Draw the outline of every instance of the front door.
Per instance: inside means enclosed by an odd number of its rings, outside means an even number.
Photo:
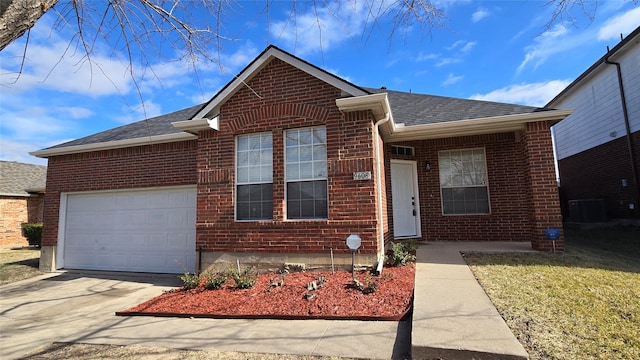
[[[417,170],[415,161],[391,160],[391,167],[392,202],[393,212],[393,225],[395,238],[403,238],[420,237],[420,225],[419,202],[417,188]]]

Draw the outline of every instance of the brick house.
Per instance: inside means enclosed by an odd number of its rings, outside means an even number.
[[[600,222],[609,219],[640,219],[640,56],[640,26],[598,60],[550,102],[547,106],[562,109],[575,109],[571,115],[553,127],[565,218],[574,222]]]
[[[27,239],[23,236],[21,224],[26,223],[37,223],[42,222],[46,172],[46,166],[4,161],[0,161],[0,245],[28,245]]]
[[[72,268],[139,271],[182,272],[228,263],[257,264],[267,267],[291,263],[308,267],[327,266],[333,257],[336,264],[350,264],[351,254],[344,241],[352,233],[362,238],[356,261],[363,265],[380,266],[386,246],[392,239],[415,239],[423,241],[528,241],[537,249],[551,249],[551,242],[545,239],[545,229],[562,227],[553,160],[550,126],[572,112],[359,87],[273,46],[267,48],[207,103],[35,152],[36,156],[49,158],[41,268],[45,270]],[[562,237],[555,246],[563,249]]]

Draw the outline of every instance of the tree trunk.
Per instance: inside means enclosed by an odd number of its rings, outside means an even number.
[[[35,24],[37,20],[60,0],[0,0],[0,51],[14,40],[20,37]]]

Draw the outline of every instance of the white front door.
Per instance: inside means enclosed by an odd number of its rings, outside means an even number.
[[[393,218],[394,238],[408,238],[420,236],[420,215],[419,202],[417,188],[417,173],[415,161],[391,160],[391,174],[392,196]]]

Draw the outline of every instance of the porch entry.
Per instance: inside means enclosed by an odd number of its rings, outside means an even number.
[[[419,199],[418,196],[417,165],[415,161],[399,160],[391,160],[392,210],[393,208],[393,225],[395,238],[409,238],[421,236]]]

